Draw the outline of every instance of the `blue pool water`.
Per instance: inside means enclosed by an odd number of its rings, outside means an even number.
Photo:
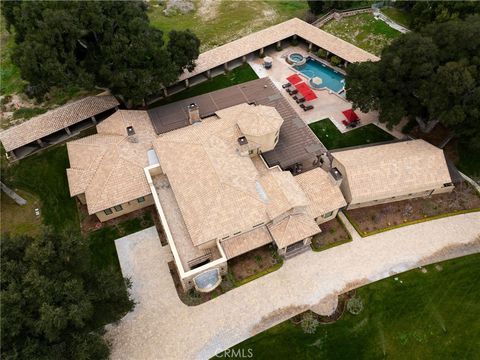
[[[309,78],[320,77],[323,81],[321,87],[326,87],[331,90],[337,93],[344,88],[344,75],[335,71],[331,68],[313,59],[309,58],[304,65],[294,67],[298,70],[303,74]]]

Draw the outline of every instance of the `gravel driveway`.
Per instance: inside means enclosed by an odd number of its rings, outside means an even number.
[[[112,359],[205,359],[316,304],[327,297],[419,266],[480,251],[480,212],[445,218],[405,227],[364,238],[357,237],[351,242],[319,253],[307,252],[286,261],[281,269],[222,295],[200,306],[188,307],[178,299],[167,265],[171,258],[168,247],[162,247],[154,227],[116,240],[122,270],[133,282],[132,293],[137,303],[136,308],[117,324],[108,327],[107,338],[112,344]]]

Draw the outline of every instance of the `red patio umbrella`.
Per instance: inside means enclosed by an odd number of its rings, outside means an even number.
[[[352,110],[354,109],[347,109],[349,110],[342,111],[342,112],[348,121],[349,122],[353,122],[359,120],[359,118],[357,114]]]
[[[288,82],[289,81],[292,84],[296,84],[300,82],[302,82],[302,80],[299,75],[295,74],[292,75],[286,78]]]
[[[302,95],[305,99],[306,101],[310,101],[316,99],[317,97],[315,93],[311,90],[305,82],[301,82],[294,85],[297,89]]]

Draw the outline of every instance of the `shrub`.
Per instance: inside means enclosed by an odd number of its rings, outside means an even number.
[[[349,299],[347,303],[347,309],[351,314],[356,315],[360,314],[363,309],[363,301],[358,297],[354,297],[350,299]]]
[[[277,43],[276,45],[276,49],[277,51],[281,51],[282,49],[282,45]]]
[[[312,312],[308,311],[303,314],[300,324],[303,330],[306,334],[311,334],[315,333],[316,329],[317,328],[319,323],[317,319],[315,317]]]
[[[321,48],[317,51],[317,56],[323,59],[326,59],[327,57],[327,51]]]
[[[290,41],[290,44],[293,46],[297,46],[299,42],[298,39],[299,38],[293,37],[292,37]]]
[[[335,66],[339,66],[341,64],[342,60],[338,57],[334,55],[330,59],[331,64]]]

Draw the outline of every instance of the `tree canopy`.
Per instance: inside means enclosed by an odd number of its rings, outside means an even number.
[[[419,29],[431,23],[440,23],[458,19],[465,19],[467,16],[480,13],[480,2],[473,0],[469,0],[467,1],[399,1],[394,3],[394,6],[402,8],[408,11],[412,16],[412,20],[410,26],[413,29]]]
[[[470,139],[470,143],[480,148],[480,16],[472,16],[463,21],[458,20],[426,26],[421,32],[402,35],[382,51],[381,61],[352,64],[348,66],[346,82],[348,100],[363,111],[380,110],[380,122],[385,122],[390,126],[398,124],[404,116],[426,122],[439,121],[459,135]]]
[[[318,15],[319,14],[325,13],[333,9],[340,10],[367,5],[368,5],[369,1],[350,1],[344,0],[346,1],[338,0],[307,0],[307,2],[311,12]]]
[[[110,88],[114,94],[123,96],[127,100],[139,104],[146,95],[160,92],[162,84],[167,85],[176,80],[179,74],[187,67],[191,70],[199,53],[199,40],[192,31],[172,32],[167,45],[164,40],[164,34],[150,25],[146,12],[146,5],[140,1],[68,1],[49,1],[41,2],[21,1],[1,2],[7,26],[15,30],[16,47],[13,56],[13,61],[19,66],[22,77],[30,83],[30,91],[33,95],[42,96],[53,86],[63,87],[73,85],[84,87],[100,86]]]
[[[2,359],[102,359],[108,357],[109,350],[101,335],[98,312],[103,312],[104,307],[128,310],[133,305],[126,294],[126,289],[118,287],[117,273],[104,269],[100,270],[91,264],[87,241],[79,236],[63,236],[47,234],[35,239],[25,236],[11,237],[7,235],[2,236],[1,251],[1,297],[2,301],[1,324]]]

